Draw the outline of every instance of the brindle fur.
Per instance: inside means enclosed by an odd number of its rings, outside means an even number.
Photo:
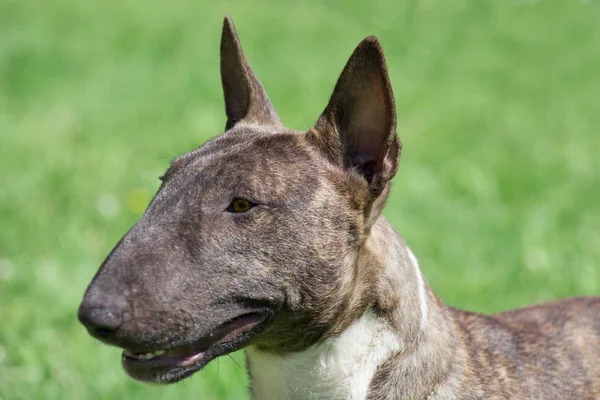
[[[381,215],[402,148],[395,131],[396,119],[394,100],[382,50],[376,38],[370,37],[361,42],[344,68],[328,105],[314,127],[306,132],[291,131],[282,125],[263,88],[246,61],[231,20],[225,19],[221,48],[221,70],[227,117],[226,132],[195,150],[177,158],[166,172],[163,183],[144,215],[110,253],[87,290],[78,315],[94,335],[109,344],[144,351],[177,346],[195,341],[230,319],[259,308],[270,317],[251,337],[211,350],[211,358],[251,345],[258,351],[282,355],[300,351],[340,334],[369,309],[388,322],[403,344],[403,349],[380,364],[370,383],[368,399],[421,399],[436,388],[435,399],[600,399],[600,298],[569,299],[489,316],[458,310],[444,305],[424,283],[428,309],[426,328],[421,331],[417,282],[406,245]],[[247,199],[258,205],[244,215],[225,212],[234,197]],[[192,374],[197,368],[181,374],[135,375],[137,379],[171,382]]]

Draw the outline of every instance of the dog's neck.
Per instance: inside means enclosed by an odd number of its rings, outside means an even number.
[[[448,386],[448,373],[452,359],[451,353],[452,343],[451,324],[446,321],[445,308],[431,291],[422,275],[416,258],[386,220],[382,216],[373,227],[364,250],[369,253],[369,257],[358,257],[364,260],[369,259],[380,264],[377,288],[370,308],[341,333],[303,351],[280,356],[262,352],[252,347],[247,349],[247,353],[253,399],[361,399],[370,398],[425,399],[433,390],[448,391],[449,387],[442,388],[442,383]]]

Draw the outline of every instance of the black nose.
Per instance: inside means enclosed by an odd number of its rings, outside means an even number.
[[[91,335],[102,340],[109,340],[119,328],[123,322],[124,302],[112,300],[101,302],[95,302],[84,300],[80,306],[78,312],[78,319],[88,330]]]

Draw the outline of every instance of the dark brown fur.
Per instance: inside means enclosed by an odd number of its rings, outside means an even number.
[[[443,328],[432,335],[425,335],[413,351],[419,352],[430,347],[442,346],[445,351],[438,347],[433,358],[415,357],[423,362],[412,366],[414,370],[398,370],[399,360],[408,356],[405,351],[381,365],[372,382],[369,399],[405,399],[422,398],[433,389],[438,393],[437,399],[600,399],[600,298],[572,298],[491,315],[473,313],[446,306],[438,300],[436,305],[443,318]],[[407,384],[406,376],[421,374],[421,381]]]
[[[247,62],[230,18],[225,19],[221,47],[221,70],[227,119],[226,132],[195,150],[176,158],[165,174],[163,184],[142,217],[113,249],[90,284],[79,311],[79,317],[92,335],[109,344],[140,353],[204,343],[202,360],[188,367],[125,366],[128,373],[137,379],[158,382],[173,382],[187,377],[216,357],[250,345],[261,352],[283,355],[299,352],[340,335],[367,312],[372,312],[385,322],[405,346],[380,364],[370,383],[368,399],[424,399],[433,389],[436,399],[587,399],[600,398],[600,298],[572,299],[489,316],[447,308],[425,284],[428,313],[426,329],[420,330],[419,282],[406,245],[381,215],[402,149],[395,131],[396,117],[394,99],[382,50],[374,36],[361,42],[344,68],[330,101],[313,128],[305,132],[290,131],[282,125],[263,88]],[[222,342],[209,338],[242,316],[261,316],[248,331]],[[234,199],[248,199],[254,207],[246,212],[232,212]]]

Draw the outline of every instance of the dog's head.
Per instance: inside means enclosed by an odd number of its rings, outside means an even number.
[[[290,131],[282,125],[263,88],[246,62],[231,19],[225,18],[221,46],[221,70],[227,118],[226,132],[195,150],[176,158],[162,178],[162,185],[142,217],[112,250],[89,286],[79,310],[79,318],[95,338],[124,349],[122,360],[126,371],[136,379],[155,382],[173,382],[190,375],[216,357],[252,344],[263,350],[281,353],[303,349],[342,329],[370,304],[363,294],[369,292],[372,272],[357,267],[363,246],[371,228],[383,208],[391,179],[396,172],[401,146],[395,132],[395,105],[382,51],[377,39],[371,36],[359,44],[341,74],[330,101],[314,127],[306,132]]]

